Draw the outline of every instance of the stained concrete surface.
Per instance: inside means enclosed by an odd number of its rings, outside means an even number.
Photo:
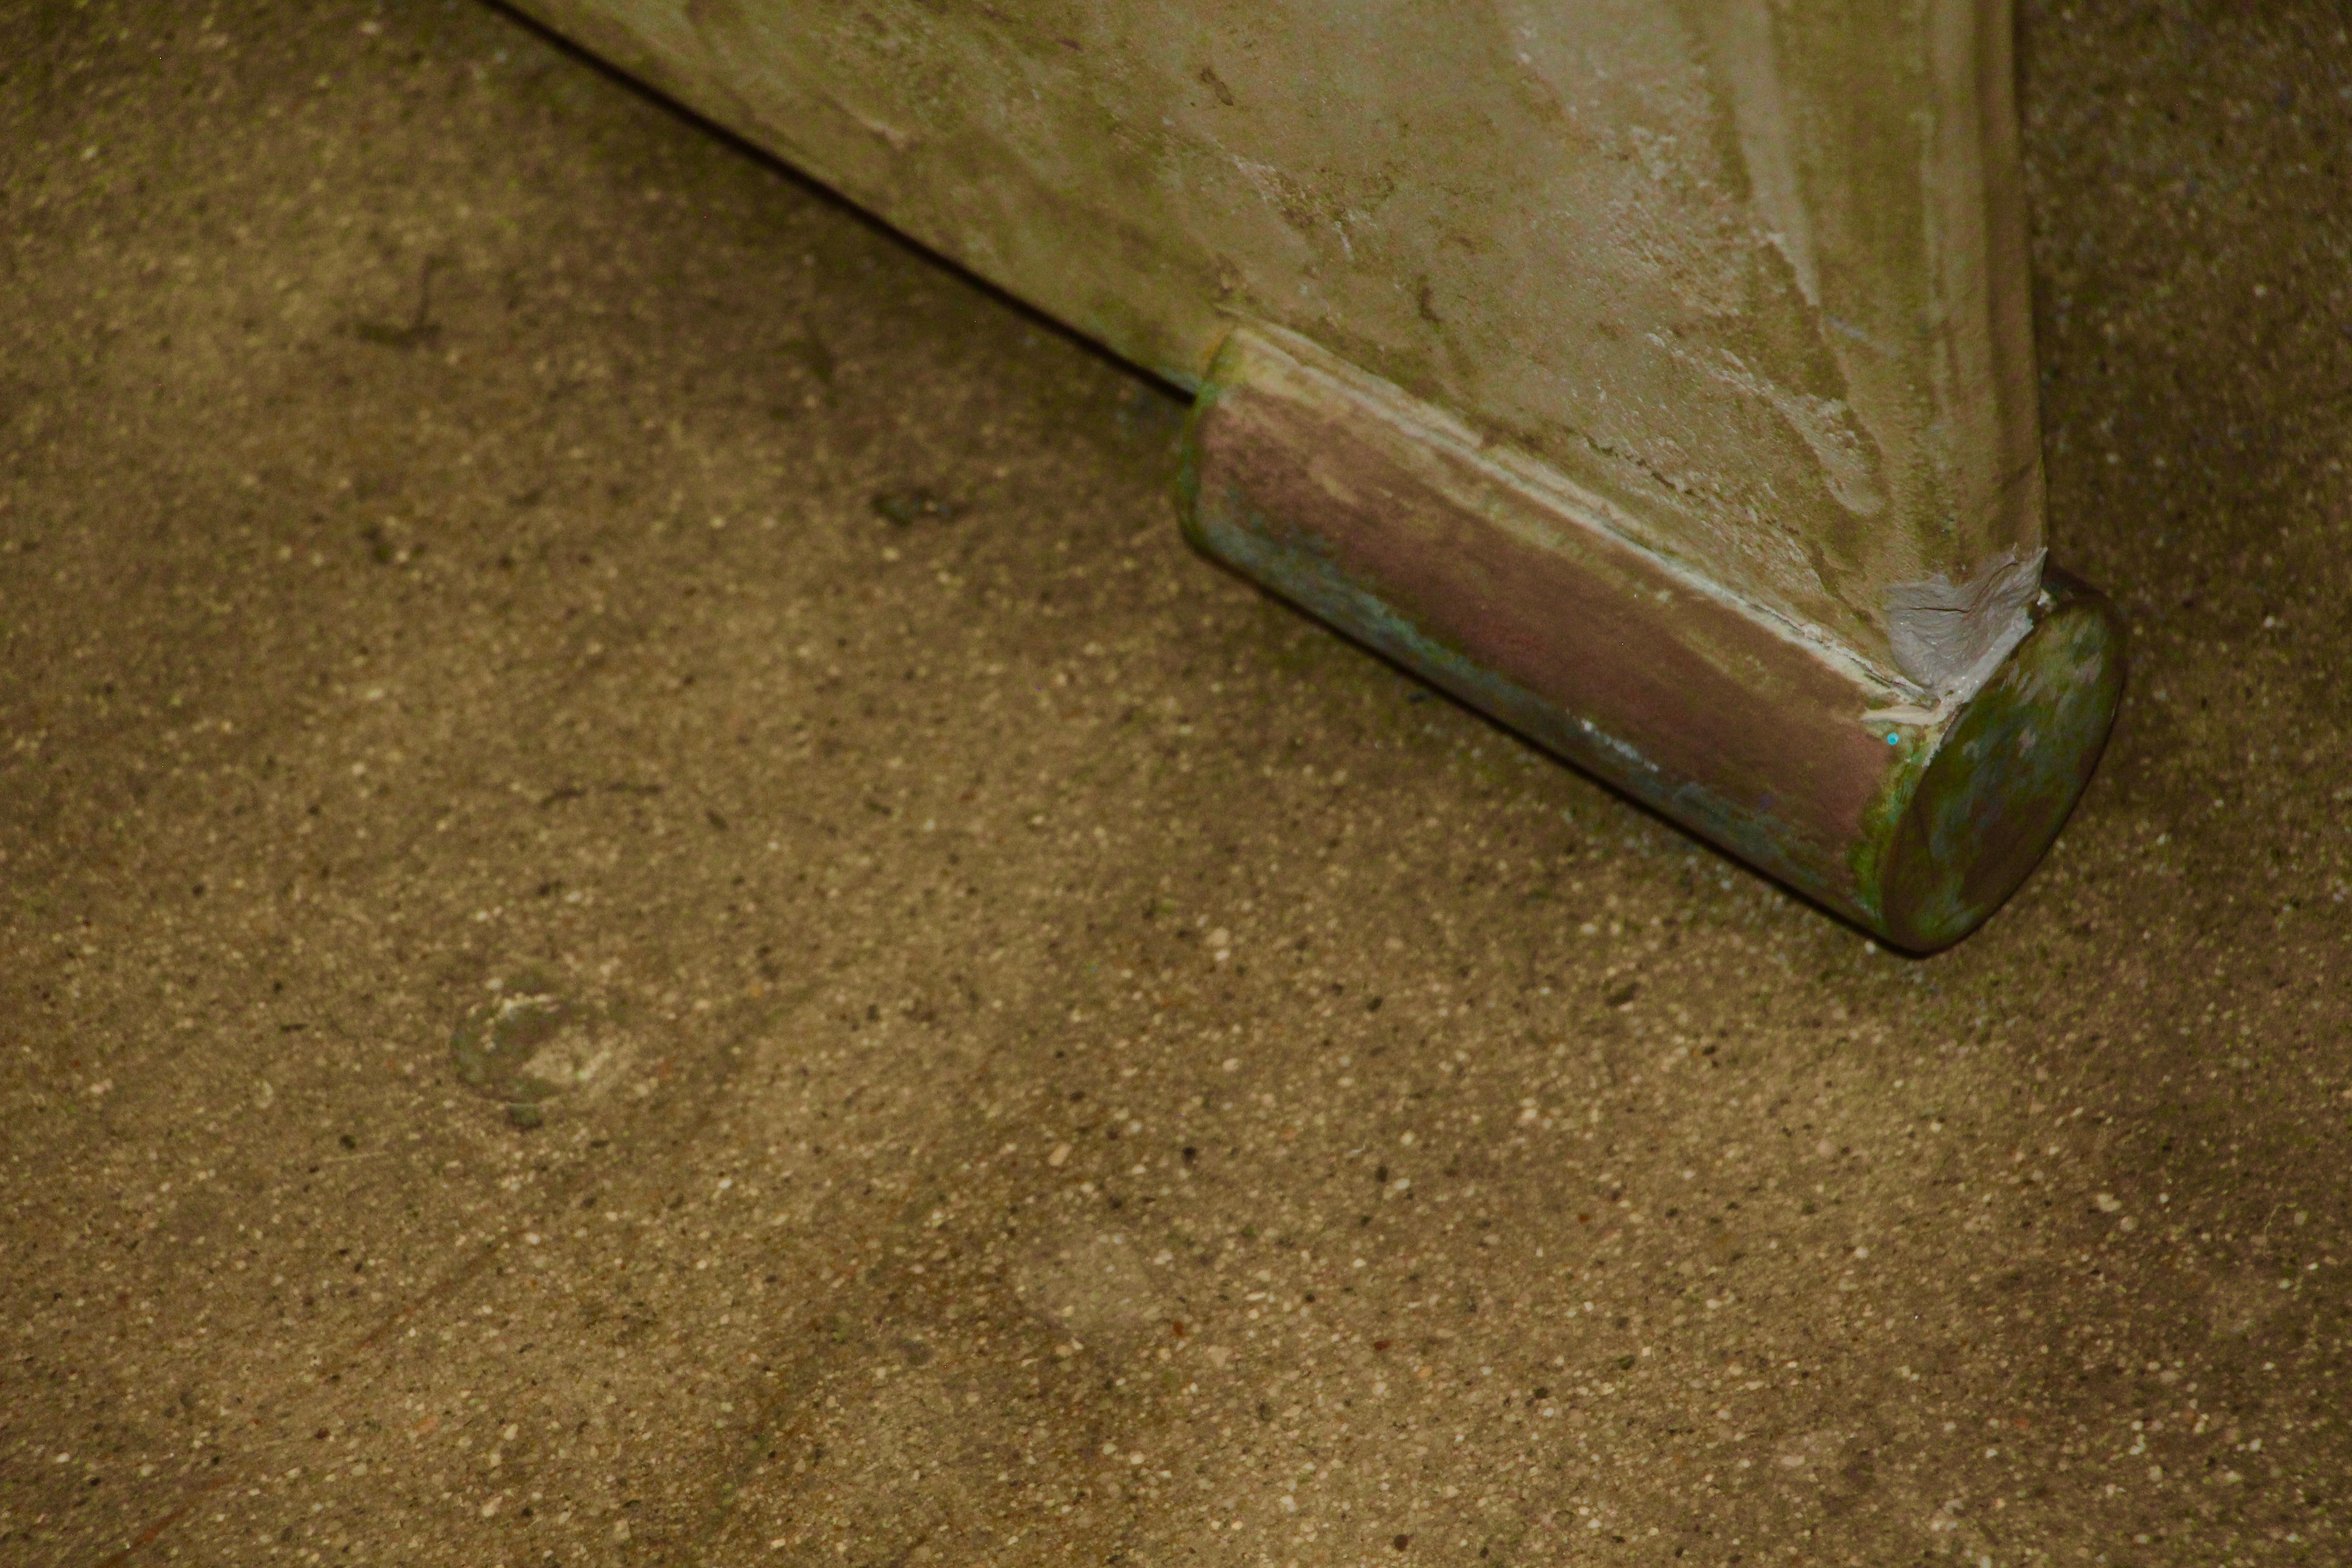
[[[2041,339],[2059,558],[2118,595],[2137,636],[2134,685],[2106,763],[2051,861],[1979,936],[1928,963],[1895,959],[1185,553],[1170,517],[1171,399],[499,12],[467,4],[31,2],[0,20],[0,1561],[395,1563],[2343,1563],[2347,1294],[2347,709],[2352,49],[2331,4],[2029,6],[2023,27]]]

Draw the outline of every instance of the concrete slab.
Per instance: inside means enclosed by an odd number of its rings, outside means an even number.
[[[1925,963],[1891,957],[1185,552],[1166,495],[1181,405],[493,9],[254,0],[203,12],[127,0],[0,16],[0,198],[12,307],[0,320],[0,1555],[11,1563],[1416,1563],[2339,1561],[2350,1069],[2345,1064],[2347,453],[2344,40],[2331,6],[2028,9],[2023,36],[2053,516],[2062,552],[2129,614],[2138,665],[2109,760],[2046,869],[1969,944]]]

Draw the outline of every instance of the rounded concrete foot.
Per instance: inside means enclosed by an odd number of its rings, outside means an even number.
[[[1236,331],[1189,425],[1182,481],[1187,531],[1202,547],[1361,641],[1899,948],[1925,953],[1959,939],[1999,907],[2048,847],[2097,762],[2124,681],[2121,625],[2104,599],[2063,574],[2045,570],[2023,634],[1976,692],[1930,702],[1918,691],[1622,537],[1591,500],[1503,460],[1442,414],[1301,341]]]
[[[1983,921],[2016,889],[2052,844],[2096,765],[2119,703],[2125,680],[2124,630],[2105,598],[2062,572],[2049,570],[2033,613],[2036,623],[2006,660],[1945,729],[1893,826],[1877,881],[1881,931],[1895,945],[1916,952],[1932,952],[1957,941]]]

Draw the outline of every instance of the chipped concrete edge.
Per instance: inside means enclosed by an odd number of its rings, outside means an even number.
[[[1942,700],[1963,700],[1980,687],[2031,626],[2030,608],[2041,586],[2047,551],[2037,549],[2022,554],[2011,549],[1990,558],[1958,584],[1940,573],[1924,580],[1891,585],[1885,592],[1885,616],[1892,645],[1905,676]]]

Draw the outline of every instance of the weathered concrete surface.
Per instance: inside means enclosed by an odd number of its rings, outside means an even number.
[[[2108,762],[2045,871],[1969,945],[1924,965],[1893,960],[1190,556],[1166,502],[1178,405],[491,11],[254,2],[205,12],[150,3],[0,10],[0,1560],[207,1563],[1181,1563],[1897,1562],[2333,1564],[2346,1556],[2347,1049],[2347,565],[2343,22],[2333,5],[2033,12],[2024,34],[2057,545],[2132,616],[2137,681]],[[550,988],[571,1010],[542,1039],[468,1029],[487,1006]]]
[[[525,7],[986,278],[1185,386],[1196,385],[1235,318],[1296,331],[1604,497],[1638,539],[1932,690],[1956,673],[1891,634],[1889,591],[1939,577],[1964,583],[1997,556],[2033,559],[2042,543],[2042,476],[2015,142],[2009,0],[1200,0],[1141,6],[1062,0],[948,6],[915,0],[529,0]]]

